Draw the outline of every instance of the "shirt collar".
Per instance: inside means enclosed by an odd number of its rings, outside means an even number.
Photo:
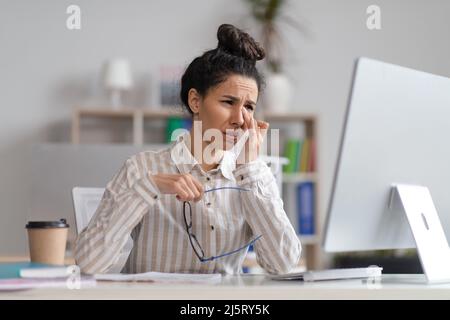
[[[172,161],[174,162],[180,173],[186,174],[191,172],[195,166],[200,166],[195,158],[190,151],[190,136],[189,132],[187,132],[178,136],[175,142],[172,146],[170,152]],[[236,165],[233,153],[229,151],[224,151],[223,155],[220,161],[217,169],[221,172],[224,177],[232,181],[236,181],[235,180],[233,173],[236,167]]]

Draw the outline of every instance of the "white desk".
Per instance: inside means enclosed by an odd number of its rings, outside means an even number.
[[[263,275],[243,275],[241,276],[225,276],[219,284],[193,285],[138,283],[123,283],[99,282],[96,287],[77,290],[61,289],[37,289],[13,292],[0,292],[0,300],[5,299],[151,299],[174,300],[265,300],[332,299],[450,299],[450,284],[439,284],[431,285],[420,283],[424,277],[420,275],[384,275],[380,281],[374,283],[363,280],[348,280],[313,282],[298,282],[294,281],[282,282],[269,280]]]

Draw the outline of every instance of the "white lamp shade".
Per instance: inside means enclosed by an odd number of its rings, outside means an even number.
[[[114,90],[125,90],[130,89],[133,85],[130,66],[129,61],[125,59],[115,59],[107,62],[106,65],[104,82],[106,88]]]

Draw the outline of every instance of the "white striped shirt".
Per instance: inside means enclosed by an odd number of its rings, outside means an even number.
[[[186,134],[163,150],[142,152],[129,158],[124,165],[108,184],[100,204],[90,222],[77,239],[75,247],[75,260],[84,273],[107,273],[117,262],[130,235],[133,240],[133,248],[122,271],[126,273],[138,273],[150,271],[192,273],[223,273],[236,274],[241,272],[242,265],[248,248],[228,256],[202,263],[195,254],[189,240],[183,215],[183,202],[176,199],[175,194],[162,194],[152,180],[151,175],[160,173],[173,174],[191,174],[203,184],[205,190],[221,187],[236,187],[248,189],[249,191],[226,189],[207,192],[199,202],[191,202],[193,226],[191,232],[195,234],[207,257],[216,256],[240,248],[256,237],[262,235],[253,245],[259,265],[270,273],[285,273],[297,265],[301,252],[301,244],[284,210],[275,178],[266,163],[260,160],[236,166],[235,160],[229,152],[225,152],[217,168],[205,172],[192,155],[185,141],[190,136]]]

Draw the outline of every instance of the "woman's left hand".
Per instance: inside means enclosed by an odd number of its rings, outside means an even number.
[[[269,127],[269,123],[262,121],[258,121],[252,117],[254,116],[243,107],[243,116],[244,120],[243,129],[245,131],[249,130],[249,136],[243,149],[244,153],[241,152],[240,156],[238,158],[238,164],[248,163],[257,159],[259,153],[260,147],[263,142],[265,136]]]

